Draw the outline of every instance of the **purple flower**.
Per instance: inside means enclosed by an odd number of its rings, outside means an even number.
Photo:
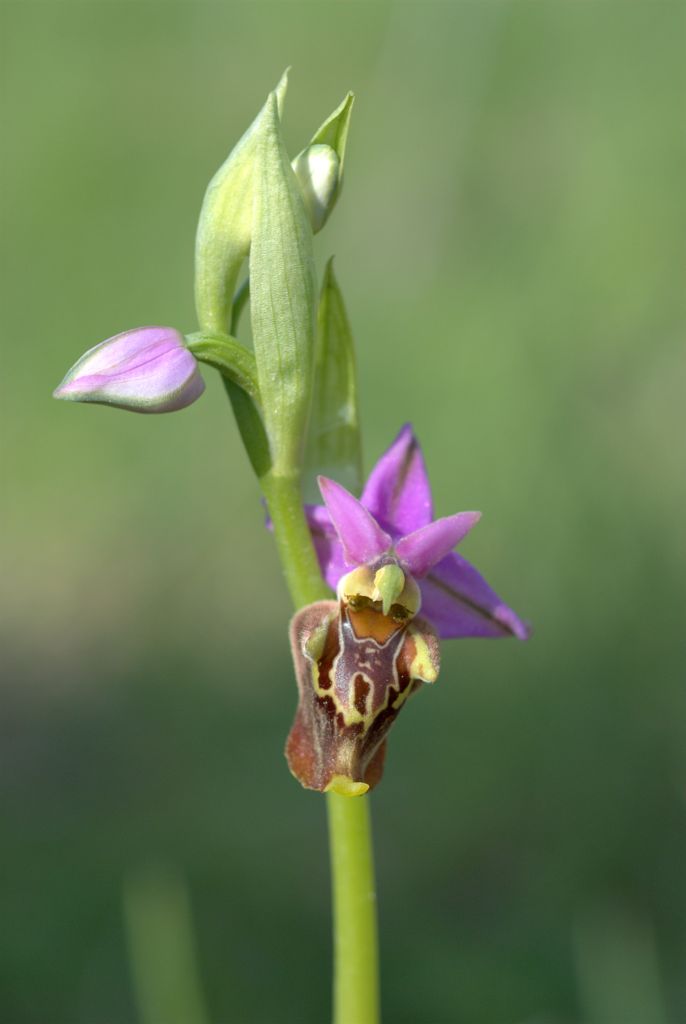
[[[372,470],[359,500],[335,481],[320,476],[319,483],[325,505],[307,507],[308,519],[323,574],[334,590],[343,576],[356,566],[382,564],[390,559],[396,560],[402,569],[417,579],[421,593],[421,615],[430,621],[442,638],[514,636],[526,640],[529,631],[526,625],[498,596],[470,563],[453,550],[478,520],[481,513],[465,512],[434,520],[431,493],[422,453],[410,425],[406,425]]]
[[[70,370],[60,385],[53,393],[55,398],[110,405],[142,413],[157,413],[175,411],[191,404],[202,394],[205,386],[195,358],[185,345],[182,335],[173,328],[155,326],[134,329],[112,337],[86,352]]]

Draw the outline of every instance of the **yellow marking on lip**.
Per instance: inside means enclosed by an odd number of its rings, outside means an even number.
[[[411,684],[401,693],[396,692],[399,684],[395,660],[391,668],[392,676],[387,682],[385,697],[382,704],[372,711],[370,705],[373,699],[374,686],[373,669],[368,665],[371,675],[364,671],[361,664],[348,683],[348,691],[345,698],[336,691],[336,664],[342,653],[341,647],[327,674],[330,685],[323,688],[320,682],[320,667],[313,655],[322,654],[325,646],[326,632],[323,626],[305,648],[305,654],[312,664],[310,669],[312,688],[318,697],[328,699],[346,728],[361,725],[363,734],[368,732],[380,714],[388,707],[398,710],[412,691]],[[357,640],[371,639],[380,647],[385,647],[394,636],[400,641],[400,636],[411,624],[399,623],[384,615],[379,610],[367,607],[357,610],[348,606],[345,612]],[[355,705],[354,694],[355,679],[360,674],[370,688],[365,700],[365,710],[362,714]],[[394,689],[396,696],[392,698]]]
[[[413,679],[419,679],[427,683],[431,683],[435,682],[438,676],[438,669],[432,657],[430,648],[421,632],[412,625],[410,625],[409,630],[412,640],[414,641],[416,652],[410,667],[410,674]]]
[[[305,640],[302,646],[305,656],[310,660],[314,662],[318,661],[324,651],[331,621],[331,616],[327,616],[325,620],[313,630],[312,634]]]
[[[312,671],[312,683],[314,691],[318,696],[330,699],[335,707],[337,713],[341,715],[346,727],[361,723],[366,733],[376,716],[367,712],[363,714],[354,706],[354,699],[349,707],[344,705],[334,687],[323,690],[319,684],[319,669],[315,666]],[[363,675],[365,681],[371,685],[371,680],[362,673],[357,673]],[[366,704],[368,708],[369,695],[367,695]]]

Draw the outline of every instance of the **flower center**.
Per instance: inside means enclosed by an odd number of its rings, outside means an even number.
[[[387,560],[384,564],[375,566],[363,565],[340,578],[337,589],[339,600],[355,611],[370,610],[377,611],[399,623],[409,621],[417,614],[421,605],[421,596],[419,588],[413,577],[403,571],[395,560]]]

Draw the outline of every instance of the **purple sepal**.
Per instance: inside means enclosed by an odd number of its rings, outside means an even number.
[[[319,486],[334,527],[342,544],[344,557],[348,565],[362,565],[373,561],[389,550],[392,542],[391,538],[378,524],[374,518],[360,502],[341,485],[321,475],[318,479]]]
[[[332,525],[328,509],[324,506],[305,505],[305,512],[322,573],[328,585],[335,591],[339,580],[350,568],[350,564],[345,561],[342,545],[336,532]]]
[[[175,411],[191,404],[202,394],[205,386],[194,357],[185,345],[182,335],[173,328],[154,326],[134,329],[108,339],[86,352],[71,369],[54,393],[54,397],[68,400],[104,404],[143,413],[158,413]]]
[[[422,596],[421,614],[434,625],[441,637],[529,637],[529,628],[499,597],[473,567],[461,556],[451,550],[478,520],[480,513],[466,512],[432,522],[431,494],[419,446],[410,427],[406,425],[372,471],[360,502],[334,481],[319,479],[327,506],[306,506],[306,512],[323,575],[334,591],[340,579],[352,566],[372,563],[385,554],[397,557],[417,580]]]
[[[431,523],[433,519],[433,509],[431,491],[421,449],[410,424],[405,424],[390,447],[380,458],[372,470],[363,490],[361,502],[381,524],[400,535],[409,534]]]
[[[521,640],[527,639],[530,632],[528,627],[501,599],[471,564],[458,553],[450,552],[419,583],[422,595],[421,614],[432,622],[442,638],[475,637],[502,637],[513,636]]]

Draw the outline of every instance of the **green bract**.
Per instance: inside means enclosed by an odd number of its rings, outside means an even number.
[[[257,475],[298,476],[301,470],[314,375],[316,284],[311,234],[322,229],[340,193],[353,94],[349,93],[290,165],[282,138],[280,118],[288,80],[285,74],[259,114],[209,184],[202,207],[196,241],[196,301],[200,330],[188,340],[196,357],[222,371],[241,433]],[[324,389],[316,404],[310,452],[313,470],[326,470],[354,486],[359,480],[359,444],[351,337],[340,297],[328,267],[320,312],[317,380]],[[254,355],[236,340],[240,315],[249,298]],[[241,267],[249,257],[249,276],[235,292]]]
[[[316,477],[319,473],[332,477],[354,492],[359,494],[362,484],[362,462],[354,347],[352,335],[341,292],[333,271],[333,258],[326,266],[319,302],[315,354],[315,370],[314,393],[306,454],[306,498],[317,500]]]
[[[332,147],[337,153],[340,163],[340,173],[343,173],[346,146],[352,108],[354,101],[354,94],[350,91],[342,102],[322,124],[315,133],[310,144],[324,144]]]
[[[266,114],[266,105],[209,183],[201,209],[196,238],[195,269],[195,299],[199,325],[202,331],[212,333],[225,333],[229,328],[234,291],[241,265],[248,255],[252,230],[253,190],[256,154],[260,128]],[[287,87],[287,70],[283,75],[274,92],[279,106],[282,107]]]
[[[250,305],[253,339],[264,422],[271,449],[273,473],[277,476],[296,475],[300,470],[312,389],[316,284],[311,228],[300,191],[282,140],[276,93],[272,93],[258,124],[258,152],[254,167],[253,235],[250,251]]]

